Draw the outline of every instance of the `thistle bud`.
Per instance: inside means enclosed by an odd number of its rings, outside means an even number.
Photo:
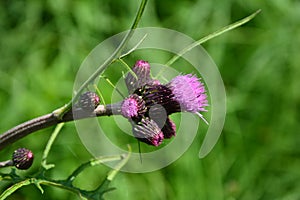
[[[87,111],[91,112],[100,104],[100,100],[99,96],[96,93],[90,91],[83,93],[79,98],[78,103],[79,107]]]
[[[150,64],[146,61],[142,60],[138,60],[135,64],[132,70],[134,74],[130,73],[125,77],[125,81],[129,92],[130,93],[134,92],[135,90],[148,83],[152,80],[150,76]]]
[[[12,157],[13,165],[17,168],[22,170],[26,170],[26,169],[30,168],[33,162],[34,157],[33,153],[29,150],[25,148],[20,148],[16,150],[15,150]]]

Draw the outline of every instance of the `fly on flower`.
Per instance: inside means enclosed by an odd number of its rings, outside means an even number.
[[[141,141],[154,146],[159,146],[165,138],[170,138],[176,135],[176,125],[169,117],[172,113],[181,112],[189,112],[197,114],[199,116],[208,124],[207,122],[200,113],[200,112],[208,111],[204,108],[208,106],[206,91],[204,85],[196,76],[191,74],[183,75],[179,75],[174,78],[167,84],[162,84],[157,80],[152,79],[150,75],[150,65],[147,61],[139,60],[135,64],[132,70],[135,74],[128,73],[128,74],[125,78],[126,85],[130,95],[122,102],[121,111],[122,115],[131,122],[133,129],[133,133],[136,138]]]

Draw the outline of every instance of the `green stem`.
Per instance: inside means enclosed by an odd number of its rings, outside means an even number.
[[[5,199],[13,193],[18,189],[24,186],[28,185],[32,183],[32,179],[27,179],[23,181],[13,185],[5,190],[0,196],[0,200],[4,200]]]
[[[134,76],[135,79],[138,80],[138,78],[136,74],[135,75],[135,71],[134,73],[133,71],[124,60],[120,58],[121,59],[118,59],[119,62],[125,66],[125,67],[129,72],[130,74],[131,72],[132,76]]]
[[[108,77],[104,76],[100,76],[103,78],[107,81],[109,85],[110,85],[118,92],[120,96],[124,99],[125,97],[119,89],[110,81]]]
[[[61,124],[58,124],[53,132],[50,137],[47,144],[45,149],[43,153],[41,164],[42,167],[47,170],[54,167],[56,165],[52,164],[47,164],[47,157],[54,142],[60,131],[64,125],[64,123],[59,123]]]
[[[66,180],[67,183],[70,184],[74,181],[74,180],[82,171],[88,167],[90,167],[101,164],[107,162],[115,161],[124,159],[122,155],[118,155],[116,156],[105,156],[98,158],[93,159],[85,163],[84,163],[77,168]]]
[[[94,88],[96,92],[100,98],[101,99],[101,103],[104,105],[106,105],[105,100],[101,92],[97,86],[97,84],[94,84]]]
[[[135,50],[136,50],[139,45],[144,41],[147,36],[147,34],[145,34],[139,42],[132,48],[120,56],[119,59],[123,58],[124,57],[125,57],[131,53]]]
[[[42,190],[41,185],[45,185],[52,186],[70,191],[77,194],[81,196],[81,190],[77,188],[73,187],[70,187],[55,181],[46,180],[44,179],[29,178],[27,179],[26,179],[13,185],[5,190],[0,196],[0,200],[4,200],[5,199],[15,192],[17,190],[24,186],[30,185],[31,184],[35,184],[40,190],[43,194],[43,188]]]
[[[107,177],[107,180],[112,181],[115,176],[120,170],[128,161],[131,155],[132,149],[131,151],[131,147],[132,146],[128,145],[128,153],[129,151],[128,155],[126,155],[125,159],[124,159],[119,163],[118,164],[114,169],[115,170],[110,171]]]
[[[176,55],[175,55],[164,65],[169,66],[170,66],[176,61],[183,55],[197,46],[198,46],[209,40],[210,40],[224,33],[234,29],[248,22],[254,18],[261,10],[257,10],[257,11],[247,17],[244,18],[236,22],[222,28],[200,39],[196,41],[190,45],[185,48]]]
[[[111,181],[122,166],[124,166],[129,159],[130,153],[127,155],[105,156],[98,158],[93,159],[81,165],[65,180],[51,180],[46,177],[27,178],[13,185],[5,190],[0,196],[0,200],[3,200],[8,197],[13,193],[20,188],[31,184],[35,184],[39,190],[43,193],[43,189],[40,185],[45,185],[52,186],[70,191],[78,195],[82,198],[87,198],[90,196],[94,196],[100,194],[103,185],[101,184],[97,190],[91,191],[86,191],[76,187],[72,185],[73,180],[84,170],[89,167],[91,167],[108,162],[121,160],[117,165],[114,170],[109,173],[105,181]],[[56,131],[59,132],[59,126]],[[131,152],[130,148],[128,152]]]

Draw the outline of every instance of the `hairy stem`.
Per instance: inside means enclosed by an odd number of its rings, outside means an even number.
[[[117,104],[100,105],[92,112],[88,112],[80,108],[76,108],[69,110],[61,119],[53,113],[47,114],[33,119],[23,123],[11,129],[0,135],[0,150],[4,148],[8,145],[34,132],[63,122],[67,122],[81,119],[101,116],[105,116],[116,115],[120,114],[120,107],[121,103],[115,103]]]

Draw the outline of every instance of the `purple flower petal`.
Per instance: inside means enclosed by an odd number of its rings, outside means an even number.
[[[202,82],[196,77],[190,74],[186,74],[188,75],[181,75],[177,76],[173,79],[167,85],[172,91],[174,95],[174,99],[180,104],[182,110],[195,113],[201,111],[206,111],[204,107],[208,106],[207,102],[207,96],[205,93],[206,91],[204,86]]]
[[[142,114],[144,113],[146,108],[145,109],[145,104],[142,98],[136,94],[132,94],[122,102],[121,109],[121,114],[126,118],[131,118],[136,117],[140,114]]]

